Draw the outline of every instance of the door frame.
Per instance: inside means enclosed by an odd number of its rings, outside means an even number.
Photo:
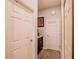
[[[74,0],[61,0],[61,8],[62,10],[61,11],[62,12],[62,53],[61,53],[61,59],[66,59],[67,56],[67,59],[74,59]],[[68,24],[68,32],[67,35],[68,35],[68,41],[66,42],[66,32],[65,31],[66,31],[66,27],[65,26],[66,26],[66,21],[65,21],[66,20],[66,8],[69,10],[67,11],[67,16],[68,16],[68,23],[67,24]],[[67,2],[68,3],[68,6],[65,6]],[[68,43],[66,47],[66,43]],[[68,55],[66,55],[66,52]],[[65,8],[65,7],[67,7]],[[68,49],[66,50],[66,49]]]

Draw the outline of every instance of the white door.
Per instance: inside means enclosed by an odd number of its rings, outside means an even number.
[[[32,31],[33,27],[33,14],[31,13],[29,13],[22,9],[17,7],[16,5],[15,7],[13,15],[12,13],[12,18],[14,18],[14,45],[13,43],[14,49],[14,59],[28,59],[26,58],[31,59],[32,59],[34,55],[33,54],[34,49],[33,44],[33,29]],[[18,58],[18,56],[19,56],[19,57]]]
[[[29,10],[25,8],[24,10],[24,6],[22,9],[22,5],[20,8],[19,6],[21,5],[18,6],[15,4],[11,2],[13,1],[7,0],[8,6],[6,7],[8,7],[7,11],[6,11],[8,16],[7,19],[7,31],[6,35],[8,35],[6,43],[7,41],[8,45],[7,43],[7,48],[6,52],[7,50],[6,57],[8,59],[35,59],[35,34],[34,36],[35,32],[34,33],[35,30],[35,18],[34,20],[35,16],[34,18],[35,14],[34,15],[35,10],[34,12],[29,12]],[[13,35],[10,35],[11,34]]]
[[[46,21],[46,48],[48,49],[59,50],[60,45],[59,47],[61,39],[60,38],[61,34],[60,36],[60,27],[61,29],[60,24],[61,24],[59,19],[54,19],[50,20],[51,19],[47,20]]]

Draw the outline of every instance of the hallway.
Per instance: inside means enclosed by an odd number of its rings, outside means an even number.
[[[62,46],[61,48],[62,43],[61,45],[62,39],[62,26],[61,11],[61,0],[45,0],[47,1],[43,0],[38,0],[38,24],[37,22],[38,25],[37,30],[37,34],[40,34],[36,37],[39,37],[37,38],[38,42],[38,53],[39,51],[38,55],[38,59],[61,59],[61,52]]]

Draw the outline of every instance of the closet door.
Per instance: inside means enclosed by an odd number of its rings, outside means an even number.
[[[6,59],[35,59],[35,34],[34,36],[35,32],[34,33],[35,29],[35,23],[34,25],[35,21],[35,17],[33,17],[37,14],[35,14],[35,10],[32,8],[34,10],[31,10],[31,9],[27,7],[26,9],[24,4],[23,6],[22,6],[18,4],[12,0],[11,2],[11,0],[7,0],[7,6],[6,15],[7,13],[6,18]],[[35,7],[35,4],[37,2],[32,2],[34,3],[34,6],[32,3],[31,0],[27,1],[29,0],[24,1],[26,0],[23,0],[23,2],[29,3],[29,6],[33,6],[32,5]]]

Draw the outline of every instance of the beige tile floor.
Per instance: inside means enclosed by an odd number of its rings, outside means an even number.
[[[39,53],[38,59],[61,59],[61,55],[59,51],[47,49],[43,50]]]

